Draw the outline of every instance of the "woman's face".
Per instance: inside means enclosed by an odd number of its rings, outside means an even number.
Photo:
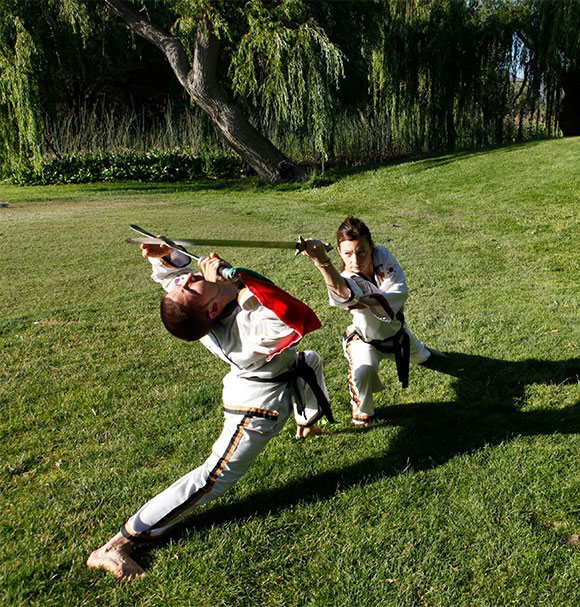
[[[343,240],[338,246],[338,252],[344,263],[346,271],[360,273],[364,274],[371,277],[373,272],[372,261],[372,250],[366,236],[356,240]]]

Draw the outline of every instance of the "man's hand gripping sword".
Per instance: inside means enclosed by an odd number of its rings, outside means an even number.
[[[133,230],[146,237],[147,238],[133,238],[127,239],[127,242],[142,244],[163,244],[185,255],[194,261],[199,265],[206,256],[198,256],[187,251],[183,246],[172,240],[164,236],[157,236],[157,237],[136,225],[132,224],[130,226]],[[218,269],[218,272],[225,280],[232,281],[236,280],[234,269],[225,265],[221,265]]]

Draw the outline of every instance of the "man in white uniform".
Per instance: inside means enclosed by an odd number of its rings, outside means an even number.
[[[160,537],[195,507],[210,501],[221,495],[245,474],[269,440],[279,433],[293,410],[298,428],[297,437],[324,433],[315,423],[325,411],[330,417],[320,357],[313,351],[297,353],[293,345],[296,341],[294,330],[258,300],[250,290],[222,279],[218,269],[225,264],[215,253],[203,259],[200,265],[203,274],[195,274],[188,266],[189,258],[163,245],[142,245],[143,253],[151,262],[153,269],[152,278],[161,284],[167,292],[162,301],[162,321],[171,333],[188,341],[198,340],[216,356],[231,366],[223,382],[224,427],[207,460],[147,503],[121,527],[121,531],[107,543],[92,553],[87,562],[88,567],[106,569],[119,579],[130,580],[145,574],[129,554],[138,543]]]

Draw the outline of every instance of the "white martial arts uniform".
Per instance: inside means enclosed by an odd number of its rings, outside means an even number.
[[[366,423],[374,417],[374,402],[373,393],[383,390],[384,386],[378,375],[379,362],[385,358],[395,359],[395,354],[378,350],[384,344],[388,350],[394,339],[399,342],[403,332],[409,337],[409,361],[414,364],[425,362],[430,356],[429,350],[410,331],[405,324],[403,314],[404,303],[408,296],[408,291],[403,271],[393,255],[384,246],[376,246],[372,254],[373,273],[372,282],[355,273],[345,271],[341,273],[349,288],[352,295],[346,301],[329,292],[330,305],[350,310],[353,323],[347,328],[343,342],[344,353],[349,363],[348,381],[351,400],[353,423]]]
[[[238,298],[238,306],[228,315],[218,320],[213,326],[211,332],[199,341],[215,355],[232,367],[223,382],[224,427],[206,461],[145,504],[121,529],[124,536],[134,540],[157,538],[182,519],[195,506],[206,503],[220,496],[245,474],[269,440],[281,431],[293,408],[297,425],[312,426],[322,415],[312,389],[300,378],[267,381],[292,371],[299,355],[313,369],[319,386],[327,398],[320,357],[316,352],[308,351],[298,354],[293,346],[266,360],[293,330],[262,305],[248,289],[242,289]],[[152,278],[169,291],[179,276],[193,270],[182,267],[169,267],[156,259],[150,259],[153,266]],[[173,253],[171,259],[177,266],[181,261],[179,254]]]

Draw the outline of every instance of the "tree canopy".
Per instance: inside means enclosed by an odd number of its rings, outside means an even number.
[[[520,138],[535,120],[549,134],[561,129],[564,135],[580,133],[580,0],[372,0],[367,2],[291,0],[104,0],[97,2],[78,0],[0,0],[0,170],[6,175],[23,164],[35,164],[50,147],[45,125],[58,120],[59,113],[98,103],[119,112],[138,109],[153,117],[163,113],[169,99],[178,110],[192,103],[201,108],[229,144],[266,179],[274,181],[299,177],[298,166],[268,139],[278,133],[291,133],[308,140],[316,160],[325,162],[331,156],[338,115],[366,112],[398,136],[411,140],[413,149],[433,151],[501,142],[516,129]]]

